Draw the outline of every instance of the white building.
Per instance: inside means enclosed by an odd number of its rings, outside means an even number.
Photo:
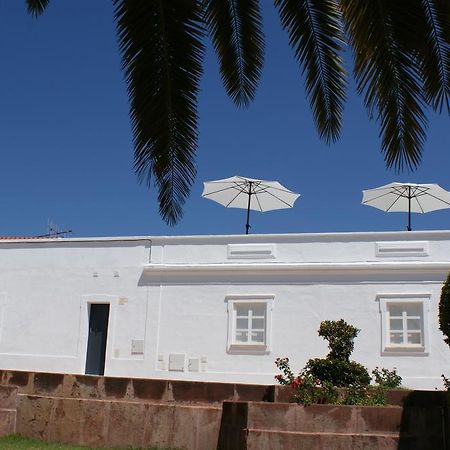
[[[406,386],[418,388],[442,387],[440,374],[450,375],[450,352],[438,327],[438,305],[442,284],[450,268],[450,231],[407,232],[160,237],[29,240],[0,239],[0,368],[7,369],[75,373],[100,373],[104,370],[105,375],[257,383],[274,383],[275,357],[289,357],[295,370],[301,369],[309,358],[326,356],[326,342],[316,335],[320,322],[342,318],[361,329],[352,358],[372,370],[376,366],[397,369]]]

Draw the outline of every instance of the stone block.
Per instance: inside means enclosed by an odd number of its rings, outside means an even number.
[[[138,400],[153,400],[160,401],[166,399],[168,384],[167,380],[159,380],[137,379],[132,379],[132,384],[134,393],[134,397]]]
[[[49,394],[56,395],[58,390],[61,391],[63,387],[64,375],[56,373],[44,373],[34,373],[34,389],[33,393],[38,395],[43,394]]]
[[[14,386],[4,386],[0,385],[0,409],[11,409],[15,410],[17,407],[17,393],[18,389]]]
[[[235,384],[235,401],[273,401],[274,395],[274,386],[259,385],[245,384]]]
[[[109,399],[124,399],[127,395],[127,391],[131,381],[130,378],[108,377],[104,377],[104,387],[105,397]]]
[[[98,376],[86,375],[75,375],[73,378],[73,382],[71,388],[70,394],[68,396],[75,398],[102,398],[101,391],[99,387],[99,383],[102,378]]]
[[[283,450],[287,449],[306,450],[397,450],[399,438],[394,435],[360,435],[327,433],[323,434],[294,432],[284,432],[249,429],[247,436],[247,445],[246,450]]]
[[[225,400],[232,400],[234,397],[234,384],[228,383],[209,383],[185,381],[171,381],[170,384],[174,401],[179,402],[206,403],[220,403]]]
[[[16,411],[12,410],[0,409],[0,437],[16,433]]]
[[[143,442],[143,447],[150,447],[154,446],[164,448],[168,448],[172,445],[173,437],[172,428],[174,419],[175,405],[159,404],[145,404],[145,418]]]
[[[16,429],[17,433],[27,437],[44,440],[48,439],[48,425],[50,421],[53,399],[46,398],[38,396],[34,396],[23,394],[18,395],[17,410],[17,416]]]
[[[29,382],[33,380],[34,374],[32,373],[20,371],[9,371],[4,374],[7,376],[7,381],[9,385],[12,385],[17,386],[22,388],[28,386],[26,385],[33,384]],[[2,378],[3,380],[3,375]]]

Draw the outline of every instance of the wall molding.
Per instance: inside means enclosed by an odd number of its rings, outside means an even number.
[[[192,264],[150,264],[144,265],[143,270],[146,276],[159,275],[179,275],[220,274],[253,274],[310,273],[347,273],[351,272],[374,273],[386,272],[407,273],[413,273],[417,272],[428,273],[441,273],[446,274],[450,269],[450,261],[442,261],[438,262],[426,261],[375,261],[373,262],[330,262],[324,263],[320,262],[316,263],[246,263]]]

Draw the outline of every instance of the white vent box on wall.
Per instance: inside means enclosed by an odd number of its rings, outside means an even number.
[[[176,354],[174,353],[169,355],[169,371],[184,371],[185,369],[185,354]]]
[[[200,370],[200,359],[198,358],[189,358],[188,369],[191,372],[199,372]]]
[[[395,242],[375,242],[376,250],[376,257],[406,257],[410,256],[415,257],[424,257],[429,255],[428,242],[424,241],[399,241]]]
[[[227,247],[227,259],[274,259],[276,255],[275,254],[276,244],[229,244]]]
[[[131,353],[135,355],[137,354],[142,355],[144,352],[144,340],[132,340],[131,343]]]

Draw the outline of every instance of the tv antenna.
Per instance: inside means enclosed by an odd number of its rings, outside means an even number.
[[[47,229],[47,233],[36,237],[41,238],[63,238],[67,237],[68,234],[72,233],[72,230],[67,227],[63,228],[61,228],[50,219],[48,219]]]

